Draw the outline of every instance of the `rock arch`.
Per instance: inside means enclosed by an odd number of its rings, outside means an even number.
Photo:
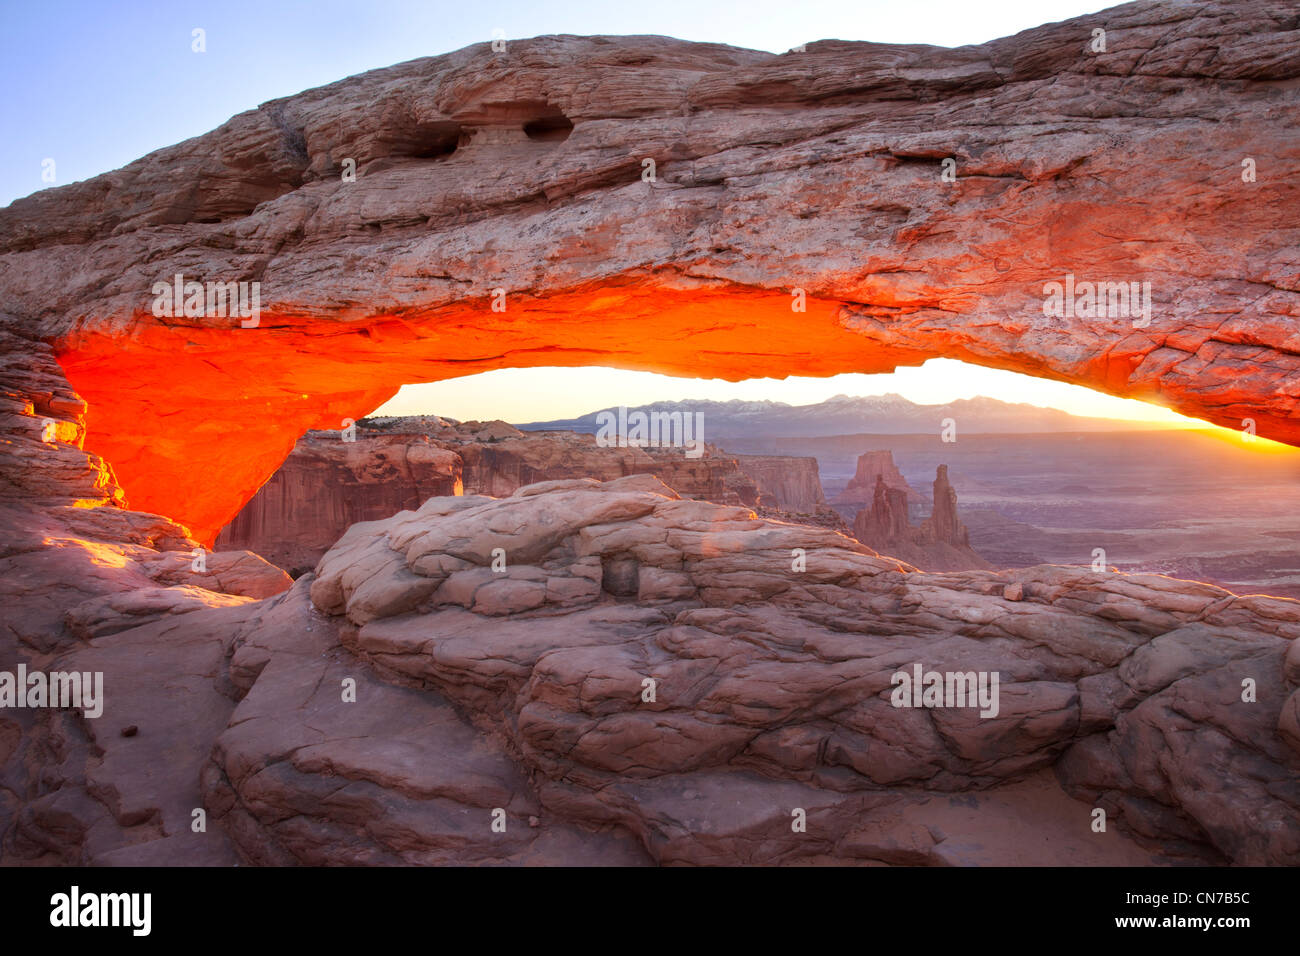
[[[959,49],[823,41],[784,56],[663,38],[551,37],[474,47],[365,74],[258,107],[203,135],[86,182],[41,192],[0,211],[0,306],[51,341],[71,383],[88,402],[86,446],[111,462],[133,508],[173,516],[209,541],[283,459],[301,431],[363,416],[404,385],[508,366],[599,364],[729,378],[884,371],[943,355],[1158,402],[1234,429],[1250,417],[1261,435],[1300,445],[1300,164],[1297,17],[1288,2],[1139,3]],[[228,316],[154,316],[152,287],[179,274],[192,281],[260,282],[260,315],[253,329]],[[1089,282],[1151,282],[1152,319],[1044,316],[1044,284],[1070,276]],[[1088,50],[1094,27],[1107,30],[1107,52]],[[492,310],[494,290],[505,289],[505,312]],[[955,182],[941,176],[946,158],[955,160]],[[791,310],[798,289],[807,311]]]

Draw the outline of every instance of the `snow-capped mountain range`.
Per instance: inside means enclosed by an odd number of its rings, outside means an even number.
[[[780,402],[733,400],[729,401],[695,400],[663,402],[631,407],[627,411],[703,413],[707,435],[755,437],[813,437],[861,433],[880,434],[923,434],[940,432],[945,419],[953,419],[960,434],[1081,432],[1151,430],[1162,428],[1160,424],[1076,416],[1060,410],[1023,403],[1009,403],[983,396],[937,405],[917,404],[895,393],[871,396],[838,395],[818,404],[795,406]],[[570,419],[516,424],[522,430],[567,430],[596,433],[601,412],[619,413],[617,405]]]

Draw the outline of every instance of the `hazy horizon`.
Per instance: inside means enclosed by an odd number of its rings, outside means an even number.
[[[717,379],[687,378],[593,366],[570,368],[543,367],[502,369],[430,383],[406,385],[394,397],[370,414],[374,416],[438,415],[459,420],[502,420],[516,424],[573,419],[603,408],[683,401],[775,401],[798,407],[818,404],[840,394],[864,398],[894,393],[918,405],[943,405],[953,401],[982,397],[1062,411],[1078,417],[1149,423],[1156,428],[1204,429],[1220,427],[1146,402],[1107,395],[1084,387],[945,359],[933,359],[918,367],[908,367],[882,374],[847,373],[824,378],[748,379],[732,383]]]

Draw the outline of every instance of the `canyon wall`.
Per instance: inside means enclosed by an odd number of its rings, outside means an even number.
[[[193,570],[196,542],[175,521],[124,509],[110,467],[78,446],[84,406],[45,346],[1,318],[0,587],[6,610],[0,653],[37,669],[104,673],[107,692],[100,718],[56,708],[6,709],[0,716],[0,863],[87,865],[842,863],[925,865],[1226,863],[1296,865],[1300,856],[1300,604],[1162,577],[1053,567],[926,574],[821,527],[757,519],[749,508],[683,499],[652,475],[556,481],[522,487],[508,498],[445,495],[381,521],[355,523],[312,572],[295,582],[250,554],[209,554],[205,571]],[[999,713],[896,707],[892,675],[918,666],[1000,674]],[[1092,831],[1095,806],[1116,824],[1104,835]],[[807,832],[791,830],[792,807],[807,813]],[[206,809],[207,831],[191,831],[194,808]],[[1245,677],[1258,687],[1258,702],[1240,699]],[[386,467],[413,460],[390,449]],[[339,694],[353,680],[359,704]]]
[[[732,456],[710,445],[699,458],[689,458],[678,448],[599,446],[594,435],[567,432],[522,432],[503,422],[451,422],[435,417],[369,419],[355,424],[354,440],[344,440],[341,432],[310,431],[300,439],[287,460],[216,538],[217,549],[250,549],[296,576],[311,568],[354,522],[386,518],[402,510],[415,510],[429,497],[464,494],[507,498],[521,487],[541,481],[572,478],[608,480],[636,474],[654,474],[683,497],[760,508],[766,516],[783,520],[828,520],[814,459],[776,456]]]
[[[854,475],[834,501],[835,507],[854,512],[863,508],[870,508],[876,497],[877,480],[882,480],[887,487],[901,490],[905,498],[905,505],[920,504],[922,500],[920,494],[913,489],[898,469],[890,450],[870,450],[859,456]]]
[[[823,40],[782,55],[654,37],[548,37],[478,45],[345,79],[243,112],[218,129],[83,182],[42,191],[0,210],[0,306],[53,346],[72,384],[88,403],[86,446],[111,463],[133,507],[170,515],[209,542],[284,460],[303,431],[363,417],[405,384],[510,366],[601,365],[731,379],[885,371],[941,355],[1157,402],[1237,430],[1249,419],[1261,436],[1300,443],[1300,217],[1299,105],[1289,86],[1300,76],[1300,34],[1290,0],[1148,0],[957,49]],[[260,312],[254,322],[184,291],[184,282],[259,282]],[[1150,310],[1108,294],[1104,310],[1089,296],[1049,315],[1049,282],[1146,288]],[[183,303],[159,298],[181,276]]]
[[[354,442],[341,441],[338,433],[308,432],[296,445],[292,454],[216,539],[216,548],[248,548],[296,576],[313,567],[319,558],[353,522],[383,519],[403,510],[418,508],[428,497],[461,494],[463,459],[419,434],[369,435]]]
[[[824,496],[817,459],[810,456],[737,455],[736,459],[742,471],[753,478],[763,491],[773,499],[772,506],[789,512],[814,514],[825,511],[828,507]]]
[[[917,527],[910,524],[908,488],[888,483],[887,476],[897,474],[891,453],[868,453],[859,459],[859,474],[863,469],[864,460],[876,470],[875,486],[871,506],[858,512],[853,523],[853,534],[861,541],[879,552],[900,558],[924,570],[947,571],[990,568],[993,567],[970,547],[968,531],[957,516],[957,494],[949,482],[946,465],[938,466],[933,489],[933,510]]]

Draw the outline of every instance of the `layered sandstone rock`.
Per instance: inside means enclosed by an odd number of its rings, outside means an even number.
[[[921,504],[921,495],[912,488],[897,467],[890,449],[868,451],[859,456],[854,475],[833,503],[838,507],[855,510],[871,506],[876,499],[878,481],[882,481],[887,488],[897,489],[904,494],[904,505]]]
[[[921,544],[944,543],[960,547],[969,547],[969,532],[957,515],[957,495],[948,478],[948,465],[941,464],[937,467],[933,490],[932,510],[930,516],[923,520],[919,529],[918,540]]]
[[[83,450],[86,404],[68,384],[48,345],[35,340],[14,317],[0,314],[0,487],[0,597],[6,608],[5,627],[0,630],[0,659],[8,663],[22,654],[41,654],[74,644],[88,629],[102,633],[108,619],[120,614],[139,624],[155,616],[235,596],[262,598],[284,591],[291,582],[282,571],[247,551],[198,554],[199,546],[184,527],[164,517],[125,510],[126,498],[107,462]]]
[[[736,455],[739,466],[744,473],[752,477],[758,486],[773,499],[773,506],[791,513],[818,514],[828,510],[821,482],[817,459],[809,456],[750,455]]]
[[[297,575],[309,570],[350,524],[384,518],[402,510],[417,507],[429,497],[462,493],[462,458],[419,434],[366,434],[353,441],[343,441],[338,432],[308,432],[295,446],[293,453],[217,538],[216,548],[248,548]]]
[[[1215,587],[1163,578],[1045,567],[997,573],[920,574],[833,532],[754,519],[751,511],[680,499],[651,476],[611,482],[559,481],[523,488],[509,498],[444,497],[385,521],[356,525],[265,621],[242,631],[229,661],[233,681],[247,691],[204,774],[205,800],[229,826],[246,859],[282,862],[399,862],[528,857],[537,829],[587,828],[587,841],[624,860],[616,832],[634,833],[641,853],[654,862],[743,863],[811,860],[964,863],[1009,859],[1027,836],[995,812],[984,812],[981,835],[945,831],[935,795],[965,792],[982,808],[1013,806],[1020,781],[1056,764],[1079,804],[1053,796],[1055,838],[1078,845],[1081,863],[1125,856],[1090,830],[1095,804],[1171,860],[1300,863],[1300,754],[1277,729],[1287,697],[1296,691],[1283,660],[1300,631],[1300,603],[1234,596]],[[893,673],[924,668],[1000,674],[1000,709],[987,719],[968,708],[909,709],[892,705]],[[449,700],[494,745],[451,761],[468,729],[437,710]],[[356,705],[338,702],[342,679],[362,674]],[[1257,704],[1225,692],[1247,677],[1258,684]],[[388,734],[379,716],[399,708],[410,715]],[[1233,787],[1212,786],[1215,766],[1233,767]],[[498,838],[488,828],[493,809],[502,809],[508,830]],[[806,834],[789,825],[796,807],[808,815]],[[508,753],[533,781],[521,777],[495,754]],[[347,800],[323,800],[345,780]],[[789,558],[800,548],[807,568],[797,572]]]
[[[684,497],[762,508],[773,517],[835,523],[823,500],[815,459],[774,456],[731,456],[709,445],[700,458],[691,458],[676,448],[600,447],[594,436],[570,432],[523,432],[501,421],[454,423],[433,416],[363,420],[344,441],[344,432],[311,431],[301,438],[289,458],[217,538],[218,549],[249,549],[297,575],[311,569],[325,552],[355,522],[386,518],[399,511],[418,508],[429,497],[460,494],[508,496],[524,485],[561,478],[608,480],[634,474],[654,474]]]
[[[885,467],[877,471],[872,505],[858,512],[854,520],[853,533],[859,540],[878,551],[898,557],[924,570],[947,571],[991,568],[992,566],[970,547],[968,530],[957,516],[957,494],[949,482],[946,465],[938,465],[933,489],[933,507],[930,515],[917,526],[911,524],[909,518],[909,489],[888,484]],[[869,466],[884,466],[886,460],[878,457],[869,462]],[[889,466],[893,465],[891,453],[885,452]],[[859,473],[863,470],[864,455],[859,461]]]
[[[0,313],[0,603],[4,609],[0,638],[0,669],[13,674],[21,664],[31,673],[58,670],[68,653],[86,652],[85,670],[96,671],[93,647],[125,631],[136,635],[133,653],[105,673],[104,704],[110,720],[100,723],[66,711],[11,707],[0,708],[0,860],[86,861],[102,846],[116,848],[138,839],[183,831],[179,814],[165,825],[151,812],[118,798],[130,787],[118,781],[128,777],[144,802],[181,792],[190,809],[197,805],[197,762],[227,718],[231,705],[209,712],[191,693],[197,680],[211,688],[212,667],[221,660],[221,641],[193,633],[185,624],[198,611],[237,612],[288,588],[292,582],[284,572],[248,551],[203,553],[186,528],[165,517],[125,510],[125,496],[105,461],[82,450],[87,405],[68,384],[48,345],[33,339],[21,323]],[[157,735],[107,759],[94,741],[119,737],[132,694],[144,712],[167,714],[151,724]],[[188,848],[194,862],[229,863],[238,859],[218,828],[204,846]],[[156,639],[140,640],[140,633],[156,625]],[[184,853],[173,853],[166,861],[184,863]],[[158,776],[141,770],[151,766],[162,768]]]
[[[883,371],[942,355],[1153,400],[1238,430],[1250,418],[1260,435],[1298,443],[1300,204],[1299,106],[1286,85],[1300,75],[1300,36],[1289,0],[1149,0],[960,49],[825,41],[782,55],[660,38],[550,37],[511,41],[501,53],[486,43],[342,80],[241,114],[216,130],[85,182],[44,191],[0,211],[0,306],[53,342],[75,388],[90,405],[88,447],[110,462],[135,506],[175,517],[208,543],[275,470],[304,431],[362,417],[402,385],[517,364],[598,364],[728,378]],[[260,282],[260,323],[249,329],[228,314],[154,316],[155,286],[179,275],[196,282]],[[1044,314],[1047,282],[1151,283],[1151,322],[1081,304],[1062,318]],[[505,313],[492,309],[495,289],[506,290]],[[346,159],[357,162],[355,183],[340,175]],[[1106,50],[1093,52],[1094,31],[1105,30]]]
[[[887,542],[910,542],[915,530],[910,524],[908,518],[908,497],[906,491],[887,485],[882,475],[876,478],[875,491],[871,505],[859,512],[854,521],[854,535],[865,543],[877,542],[878,546],[882,546]]]
[[[1167,578],[1052,567],[926,575],[830,531],[755,518],[749,509],[681,499],[647,476],[520,487],[511,497],[435,496],[415,511],[352,526],[312,574],[271,598],[252,597],[290,582],[246,556],[216,557],[189,580],[184,567],[281,463],[302,431],[360,417],[404,383],[529,362],[599,363],[729,377],[873,371],[942,354],[1162,400],[1190,413],[1297,443],[1297,182],[1296,103],[1286,84],[1300,74],[1294,13],[1285,2],[1139,3],[960,51],[826,42],[784,57],[660,39],[543,38],[403,64],[277,102],[107,176],[37,195],[0,214],[0,337],[3,663],[104,672],[108,691],[101,719],[50,709],[0,712],[0,860],[85,863],[644,862],[1300,862],[1300,605]],[[1069,273],[1088,280],[1152,280],[1157,308],[1149,327],[1121,318],[1043,316],[1042,284]],[[149,312],[152,284],[172,276],[263,282],[261,324]],[[892,707],[892,674],[912,666],[1001,676],[999,714]],[[1090,827],[1097,806],[1157,856]],[[1093,28],[1108,30],[1108,53],[1087,52]],[[337,177],[343,158],[359,160],[357,183]],[[792,288],[807,293],[808,312],[791,313]],[[508,290],[505,315],[489,307],[494,288]],[[645,157],[659,162],[654,184],[639,178]],[[939,178],[945,157],[956,159],[957,182]]]
[[[105,672],[112,691],[98,721],[47,711],[5,765],[6,780],[20,782],[23,766],[40,766],[41,785],[1,789],[10,820],[3,857],[105,863],[752,863],[786,862],[980,864],[1219,862],[1300,863],[1300,739],[1295,734],[1300,604],[1154,576],[1043,567],[1001,573],[922,574],[832,531],[757,519],[749,510],[680,498],[651,475],[609,481],[569,480],[524,487],[508,498],[443,496],[383,521],[355,524],[311,574],[277,597],[166,616],[71,647],[50,666]],[[893,674],[922,668],[999,675],[998,714],[983,719],[971,707],[895,708]],[[1092,808],[1101,806],[1119,826],[1094,834]],[[190,829],[194,809],[207,811],[206,832]],[[790,827],[796,810],[807,818],[805,833]]]

